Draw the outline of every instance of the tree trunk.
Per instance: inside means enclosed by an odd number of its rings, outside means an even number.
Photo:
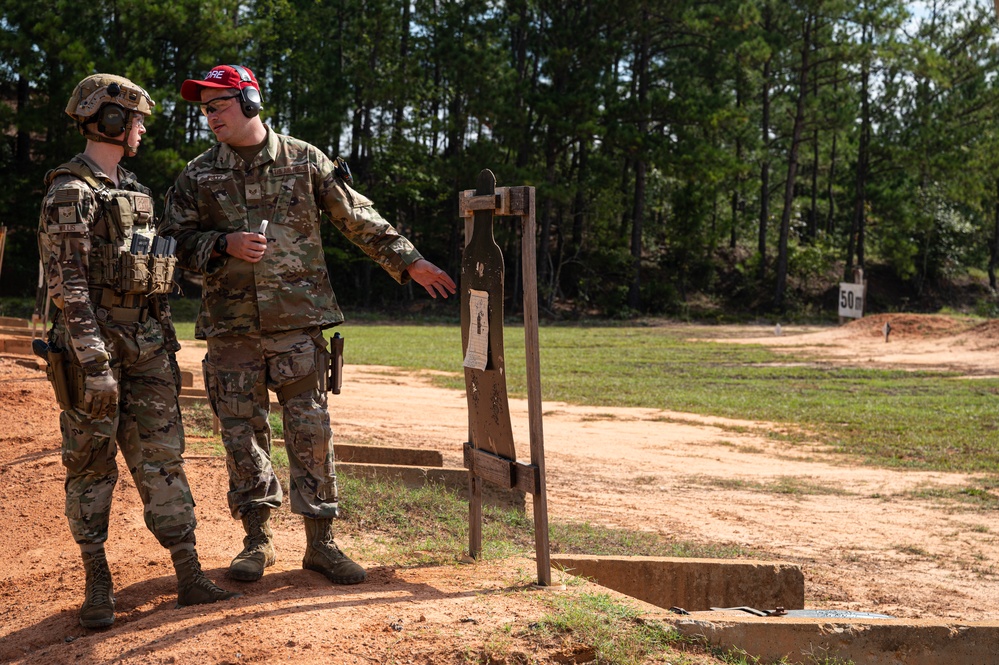
[[[804,116],[809,70],[809,58],[811,34],[814,17],[808,14],[804,20],[802,45],[796,109],[788,158],[788,170],[785,184],[784,205],[782,212],[777,261],[777,276],[774,306],[777,311],[783,311],[788,267],[788,244],[790,221],[794,199],[794,191],[798,165],[798,156],[804,125]]]
[[[729,248],[733,250],[737,247],[738,231],[743,198],[744,176],[740,173],[735,184],[731,200],[731,223],[729,243]],[[737,73],[736,90],[736,107],[740,112],[744,105],[742,90],[743,77]],[[743,147],[741,134],[736,139],[735,143],[737,163],[743,163]]]
[[[761,109],[761,131],[762,153],[760,176],[760,206],[758,240],[758,251],[760,259],[758,271],[758,277],[761,281],[765,279],[767,259],[767,232],[770,213],[769,188],[770,165],[769,158],[770,108],[771,104],[770,93],[772,66],[772,57],[769,57],[764,64],[762,80]],[[768,32],[771,28],[771,12],[768,5],[765,11],[764,29]]]
[[[820,152],[819,145],[820,134],[817,122],[812,134],[811,194],[810,206],[807,229],[807,237],[809,241],[814,241],[818,234],[818,211],[817,207],[818,193],[818,179]],[[819,91],[818,75],[813,76],[812,96],[817,102]],[[813,52],[817,55],[819,48],[818,42],[819,38],[819,30],[817,24],[814,29]]]
[[[399,68],[403,73],[401,80],[396,83],[402,86],[408,86],[408,72],[405,64],[409,58],[409,38],[411,30],[411,2],[404,2],[400,29]],[[402,134],[402,126],[404,118],[404,103],[396,102],[393,117],[393,125],[392,130],[393,144],[398,144]]]
[[[16,136],[15,163],[22,167],[28,164],[30,160],[30,148],[31,144],[30,133],[22,128],[19,123]],[[26,111],[28,105],[30,88],[28,78],[18,74],[17,83],[17,104],[16,109],[19,116]]]
[[[837,148],[837,136],[834,132],[832,139],[830,154],[830,160],[828,177],[827,182],[827,196],[828,208],[826,218],[825,231],[827,236],[832,234],[834,225],[835,202],[834,193],[835,172]]]
[[[629,308],[638,311],[641,307],[641,264],[644,206],[647,166],[646,157],[641,151],[636,156],[634,198],[630,248],[632,263],[632,277],[627,300]],[[649,56],[651,48],[651,34],[648,29],[649,17],[647,7],[643,7],[641,25],[644,26],[636,59],[637,93],[637,106],[639,110],[638,131],[639,136],[646,136],[648,132],[649,120],[645,109],[649,85]]]
[[[583,242],[585,219],[585,208],[586,204],[585,191],[588,175],[589,137],[584,137],[579,140],[578,155],[578,165],[576,191],[572,212],[573,223],[572,228],[571,243],[573,254],[577,253]]]
[[[861,67],[861,109],[862,113],[857,162],[854,209],[848,245],[844,278],[850,281],[853,272],[855,255],[857,267],[864,268],[864,240],[866,213],[866,182],[868,175],[871,125],[870,114],[869,88],[870,66],[869,57],[865,55]],[[863,38],[865,45],[869,43],[869,27],[864,25]]]
[[[994,293],[997,291],[997,287],[996,268],[999,263],[999,178],[996,179],[996,201],[994,207],[994,215],[993,240],[991,245],[990,260],[988,266],[988,274],[990,287]]]
[[[640,267],[642,248],[642,222],[644,211],[644,206],[646,175],[646,162],[640,158],[636,164],[632,232],[631,237],[632,275],[632,281],[629,288],[628,299],[628,306],[635,311],[641,307],[641,297],[640,293],[641,281],[641,271]]]

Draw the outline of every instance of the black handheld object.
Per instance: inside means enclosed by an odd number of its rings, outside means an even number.
[[[351,171],[346,161],[342,157],[338,156],[334,161],[334,176],[342,181],[346,186],[353,186],[353,181]]]

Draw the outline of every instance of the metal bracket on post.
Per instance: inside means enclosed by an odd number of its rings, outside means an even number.
[[[527,186],[515,187],[494,187],[494,194],[476,194],[476,190],[465,190],[459,194],[459,211],[465,222],[465,248],[472,239],[475,213],[488,211],[491,215],[520,217],[522,226],[521,261],[522,265],[525,350],[531,458],[530,464],[516,461],[483,449],[481,442],[475,442],[470,424],[469,442],[464,446],[465,465],[470,475],[470,555],[475,558],[481,549],[481,481],[509,489],[519,489],[532,495],[535,530],[536,560],[539,586],[551,586],[551,571],[542,418],[538,316],[536,250],[535,188]]]

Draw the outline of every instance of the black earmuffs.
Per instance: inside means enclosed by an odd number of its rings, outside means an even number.
[[[243,115],[248,118],[251,118],[258,115],[260,111],[262,102],[261,96],[258,89],[251,85],[240,88],[240,105]],[[252,82],[252,78],[244,68],[238,65],[228,65],[240,75],[241,82]]]
[[[98,131],[110,137],[116,137],[123,133],[130,117],[130,112],[118,105],[114,104],[105,104],[100,110],[97,121],[97,127]]]
[[[111,103],[106,103],[99,110],[97,121],[97,127],[98,131],[110,137],[118,136],[124,132],[130,118],[130,112],[120,105]],[[116,83],[111,83],[107,88],[107,95],[113,98],[120,94],[121,90],[120,86]]]

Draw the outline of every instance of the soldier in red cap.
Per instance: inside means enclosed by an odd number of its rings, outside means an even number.
[[[455,294],[454,280],[426,259],[375,210],[371,201],[352,188],[349,169],[343,159],[332,160],[315,146],[275,132],[260,120],[261,94],[253,71],[239,65],[219,65],[202,78],[184,81],[180,93],[185,100],[198,103],[219,143],[189,162],[169,193],[160,233],[176,238],[179,264],[204,276],[203,298],[195,335],[208,341],[203,367],[209,400],[221,423],[230,482],[228,501],[233,517],[242,521],[246,535],[243,549],[229,565],[230,578],[255,581],[276,561],[268,516],[282,502],[282,489],[270,463],[269,389],[275,392],[283,409],[285,442],[290,468],[291,512],[303,515],[307,541],[303,567],[323,574],[335,584],[355,584],[367,578],[364,569],[344,555],[333,540],[332,521],[339,509],[324,371],[330,357],[323,331],[344,321],[331,287],[320,237],[320,222],[323,216],[401,284],[414,279],[433,297]]]

